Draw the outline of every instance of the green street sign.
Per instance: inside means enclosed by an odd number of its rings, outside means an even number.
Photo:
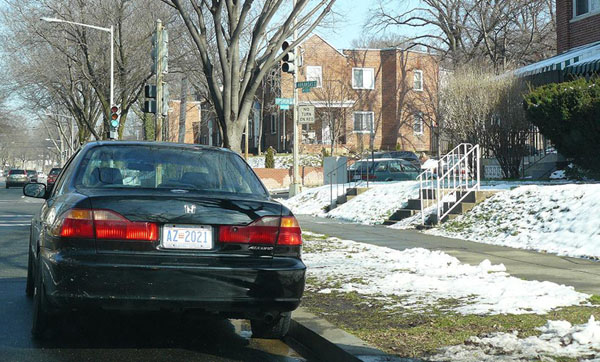
[[[296,82],[296,88],[312,88],[317,86],[317,81],[306,81],[302,82]]]
[[[278,105],[293,105],[294,103],[294,98],[275,98],[275,104]]]
[[[303,87],[302,89],[302,93],[309,93],[311,90],[311,88],[309,87]]]
[[[280,110],[288,110],[290,109],[290,105],[286,104],[280,104],[279,106]]]

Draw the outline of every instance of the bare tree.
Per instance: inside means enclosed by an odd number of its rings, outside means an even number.
[[[292,8],[284,8],[284,0],[264,0],[256,5],[253,0],[237,1],[214,0],[210,1],[188,0],[162,0],[176,10],[183,20],[199,53],[208,91],[223,133],[224,145],[240,152],[243,128],[250,113],[256,92],[267,72],[280,62],[285,54],[280,52],[283,42],[292,36],[295,30],[300,30],[300,35],[290,48],[294,47],[310,34],[330,11],[335,0],[320,0],[314,3],[309,0],[298,0]],[[216,52],[210,51],[213,40],[216,45]]]
[[[446,86],[442,88],[441,92],[443,111],[445,115],[444,124],[444,131],[447,137],[455,143],[465,142],[481,144],[485,151],[497,158],[505,176],[511,178],[519,177],[519,166],[525,153],[525,144],[530,126],[526,119],[523,107],[523,98],[526,88],[522,81],[511,76],[496,76],[492,73],[486,72],[469,67],[460,69],[451,75]]]
[[[411,27],[416,30],[426,30],[411,38],[412,42],[429,47],[446,56],[452,66],[475,60],[485,60],[492,64],[497,73],[509,67],[522,65],[529,62],[543,59],[555,53],[555,17],[554,0],[420,0],[420,7],[413,8],[401,7],[400,0],[380,0],[378,5],[372,12],[371,30],[390,30],[399,27]]]

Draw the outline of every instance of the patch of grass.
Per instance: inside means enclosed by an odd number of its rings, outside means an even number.
[[[354,292],[344,293],[318,294],[307,290],[301,303],[304,307],[350,333],[389,353],[404,357],[426,357],[436,353],[440,347],[463,344],[469,337],[495,332],[507,332],[518,331],[520,339],[541,334],[536,328],[544,325],[547,320],[566,320],[574,324],[581,324],[587,322],[590,316],[600,317],[600,307],[591,307],[577,306],[558,309],[545,315],[528,314],[520,315],[462,315],[447,311],[465,301],[443,300],[434,308],[418,311],[402,308],[385,309],[384,307],[397,303],[401,305],[402,299],[397,297],[387,298],[367,298]],[[593,304],[600,304],[600,296],[594,296],[589,299]],[[571,359],[554,358],[558,361],[571,361]]]
[[[590,303],[594,304],[595,305],[600,305],[600,296],[598,295],[592,295],[589,299]]]

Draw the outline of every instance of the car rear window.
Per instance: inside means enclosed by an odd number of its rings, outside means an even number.
[[[36,175],[37,173],[36,171],[28,170],[27,169],[27,174],[30,175]]]
[[[54,168],[53,170],[52,168],[49,174],[50,175],[58,175],[60,173],[61,169],[59,168]]]
[[[25,171],[23,170],[10,170],[9,173],[9,175],[20,175],[25,174]]]
[[[265,190],[257,177],[245,162],[236,154],[224,151],[200,148],[185,148],[158,146],[116,145],[114,146],[101,146],[90,149],[85,156],[74,181],[77,187],[92,188],[169,189],[178,189],[212,193],[253,195],[263,197],[268,196]]]

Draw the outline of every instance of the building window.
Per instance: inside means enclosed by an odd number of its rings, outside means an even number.
[[[374,68],[353,68],[352,70],[353,74],[352,79],[352,87],[355,89],[374,89]]]
[[[422,135],[424,132],[424,128],[423,113],[419,112],[414,114],[413,119],[413,131],[415,135]]]
[[[370,133],[374,129],[373,126],[374,112],[354,112],[354,133]]]
[[[600,0],[574,0],[574,16],[581,16],[590,13],[600,12]]]
[[[277,115],[274,113],[270,115],[270,124],[271,134],[275,134],[277,131]]]
[[[413,89],[416,91],[422,91],[423,89],[423,71],[421,70],[414,70],[414,80]]]
[[[322,86],[322,67],[320,66],[307,66],[306,71],[306,80],[309,81],[316,81],[317,83],[317,88],[321,88]]]

